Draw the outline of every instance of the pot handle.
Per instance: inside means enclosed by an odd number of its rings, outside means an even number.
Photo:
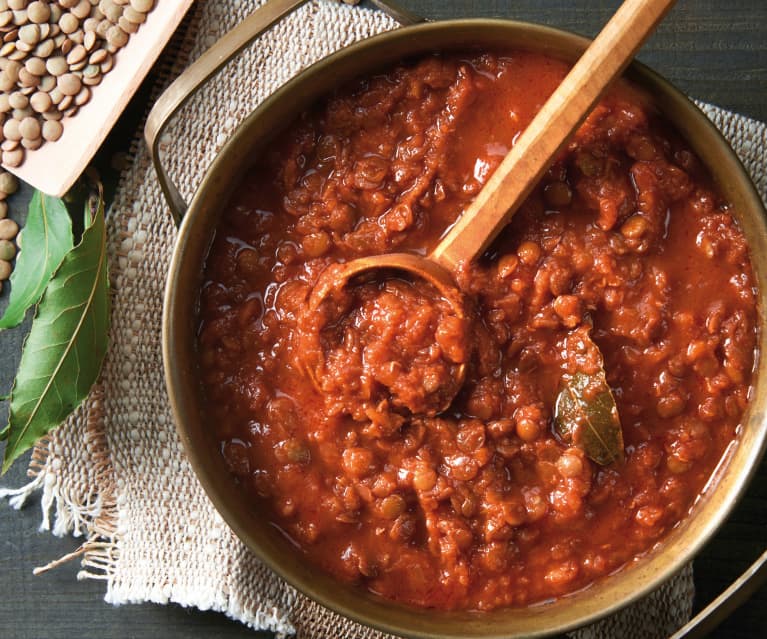
[[[402,26],[406,26],[428,21],[428,19],[416,14],[401,6],[393,0],[370,0],[374,5],[383,11],[395,20]]]
[[[224,65],[254,40],[308,0],[270,0],[223,36],[180,75],[163,93],[151,109],[145,125],[144,136],[163,192],[175,222],[179,224],[187,209],[187,204],[162,164],[159,147],[162,134],[170,119],[180,110],[199,88],[221,69]],[[389,0],[371,0],[374,4],[404,25],[424,21],[421,17],[410,12]]]
[[[684,626],[668,639],[701,639],[707,636],[739,607],[747,601],[759,587],[767,581],[767,550],[725,590],[705,608],[703,609]]]
[[[163,192],[170,208],[174,221],[178,225],[187,209],[187,204],[174,183],[168,175],[161,161],[159,147],[162,134],[168,122],[194,94],[197,90],[222,68],[226,63],[260,35],[308,0],[270,0],[221,38],[180,75],[163,93],[154,105],[148,116],[144,131],[145,139]]]

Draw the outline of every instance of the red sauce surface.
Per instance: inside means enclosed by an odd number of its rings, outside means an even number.
[[[352,287],[338,302],[321,342],[329,371],[321,394],[302,366],[301,337],[308,329],[306,299],[323,269],[334,263],[391,250],[426,253],[477,193],[523,129],[567,72],[567,65],[532,53],[431,56],[344,88],[295,122],[256,163],[225,208],[205,269],[200,311],[199,360],[208,421],[236,481],[312,562],[340,578],[402,603],[446,609],[481,609],[527,605],[578,590],[649,550],[689,511],[736,432],[747,403],[755,357],[756,319],[754,283],[744,236],[695,157],[630,87],[619,85],[601,103],[486,255],[461,273],[458,281],[475,309],[469,326],[451,321],[450,311],[417,283],[395,278]],[[588,332],[600,349],[622,423],[626,460],[601,467],[554,434],[553,408],[564,377],[586,364],[579,342]],[[431,392],[450,382],[457,362],[466,362],[466,381],[446,411],[429,403]]]

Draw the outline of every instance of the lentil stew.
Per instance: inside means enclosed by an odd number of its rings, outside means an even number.
[[[300,118],[256,162],[225,209],[208,258],[200,301],[199,360],[208,420],[236,482],[311,561],[340,578],[402,603],[446,609],[479,609],[527,605],[576,591],[648,551],[687,514],[737,431],[748,400],[755,355],[757,313],[753,278],[745,238],[698,160],[637,91],[622,83],[603,99],[537,189],[481,260],[462,269],[457,280],[473,307],[469,326],[454,319],[420,284],[395,277],[352,288],[321,342],[331,373],[320,393],[301,365],[300,346],[307,330],[306,299],[321,272],[332,263],[389,250],[427,252],[477,193],[522,130],[568,70],[566,64],[534,53],[518,52],[430,56],[346,87]],[[554,433],[554,406],[564,379],[595,366],[590,341],[598,345],[621,418],[626,460],[601,467]],[[466,361],[466,382],[448,409],[435,411],[423,391],[438,389],[456,363]]]

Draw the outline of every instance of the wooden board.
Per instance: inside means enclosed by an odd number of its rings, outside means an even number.
[[[50,195],[60,196],[67,192],[87,166],[151,68],[194,0],[158,0],[156,7],[148,14],[147,19],[138,32],[132,35],[127,45],[116,54],[114,68],[103,77],[102,83],[93,88],[91,100],[73,117],[63,119],[64,133],[58,141],[45,143],[38,150],[26,152],[25,162],[18,168],[3,167],[34,187]]]

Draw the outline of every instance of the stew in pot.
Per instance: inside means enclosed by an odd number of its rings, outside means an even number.
[[[602,100],[511,222],[481,259],[456,274],[471,311],[461,319],[427,285],[398,274],[348,283],[320,320],[305,311],[308,296],[323,269],[334,263],[389,251],[428,252],[485,183],[514,141],[569,69],[562,61],[523,51],[431,55],[345,86],[296,121],[258,158],[225,207],[205,268],[199,319],[199,362],[209,426],[237,483],[310,561],[337,577],[403,603],[442,609],[475,609],[530,605],[580,589],[645,554],[687,515],[726,450],[735,440],[750,394],[757,328],[755,285],[744,235],[698,159],[640,92],[621,82]],[[621,449],[599,461],[569,428],[598,430],[594,416],[620,431]],[[300,353],[308,330],[325,369],[319,382],[306,373]],[[598,393],[574,391],[576,384],[610,393],[618,415],[599,414]],[[454,400],[445,407],[441,393],[457,380],[456,367],[465,364],[466,377]]]

